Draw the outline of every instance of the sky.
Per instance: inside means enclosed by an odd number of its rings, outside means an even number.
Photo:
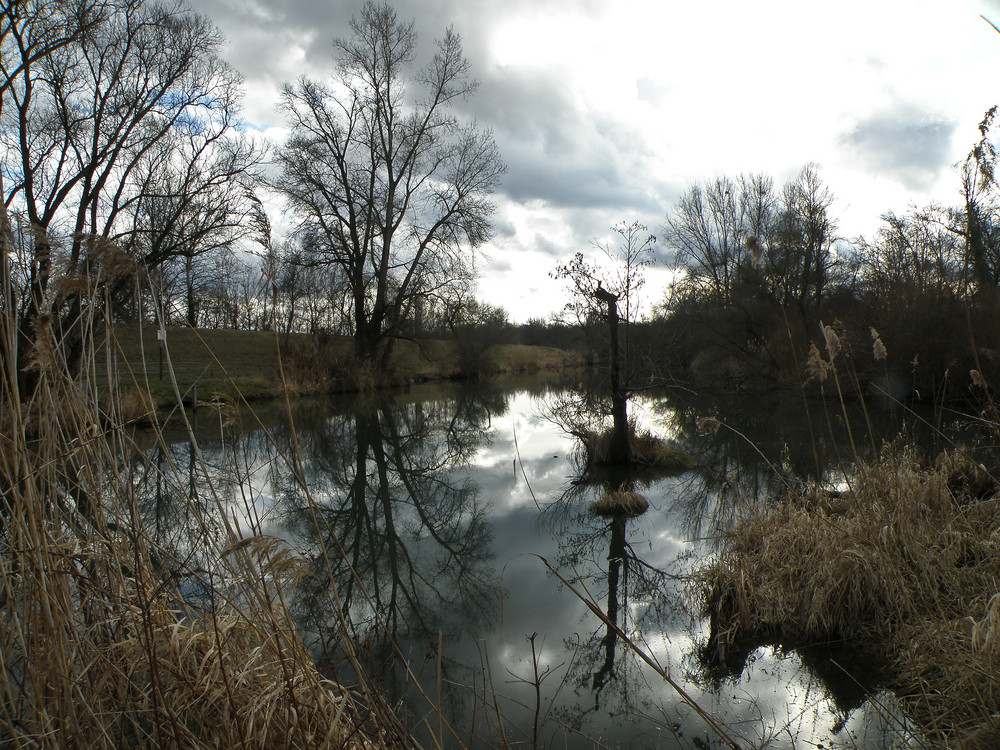
[[[1000,101],[1000,36],[980,15],[1000,24],[1000,0],[841,0],[835,4],[793,0],[503,0],[399,0],[393,4],[401,19],[416,21],[419,54],[431,55],[434,41],[451,25],[460,35],[480,89],[457,113],[492,130],[509,170],[495,198],[494,236],[479,259],[479,297],[507,308],[514,323],[560,311],[566,299],[565,284],[549,277],[556,266],[582,251],[592,263],[602,257],[594,243],[608,244],[614,223],[639,221],[660,236],[668,213],[688,188],[723,175],[766,172],[781,186],[812,161],[835,198],[833,212],[841,238],[872,237],[883,213],[936,202],[951,205],[959,201],[957,166],[979,138],[978,125],[987,109]],[[333,76],[332,39],[349,35],[349,22],[364,0],[198,0],[196,8],[214,21],[228,40],[223,56],[246,77],[245,120],[277,146],[287,137],[288,128],[277,107],[281,85],[303,75],[323,81]],[[669,250],[661,241],[658,255],[664,262],[648,270],[645,304],[659,302],[670,279]],[[292,222],[275,203],[272,220],[279,232]]]

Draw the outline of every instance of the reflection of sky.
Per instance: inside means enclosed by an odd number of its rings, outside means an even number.
[[[572,470],[570,455],[574,447],[574,440],[560,431],[555,425],[536,414],[537,400],[525,392],[517,392],[511,398],[508,413],[494,416],[492,420],[492,439],[470,460],[470,475],[481,487],[483,497],[492,502],[495,517],[525,506],[535,509],[532,490],[540,500],[543,494],[552,492],[568,481]]]
[[[558,545],[596,525],[580,512],[593,497],[575,499],[582,522],[560,523],[556,539],[543,522],[531,494],[544,509],[563,493],[571,478],[573,441],[550,422],[537,416],[537,400],[522,392],[511,398],[508,415],[493,415],[493,441],[473,458],[468,471],[482,489],[482,497],[491,503],[498,572],[498,596],[503,595],[502,623],[477,633],[469,641],[445,646],[448,658],[475,666],[486,643],[495,675],[503,675],[503,682],[493,686],[511,701],[507,706],[508,717],[530,722],[533,712],[516,704],[533,702],[533,687],[517,681],[531,673],[529,636],[537,632],[542,662],[555,670],[543,685],[543,700],[548,708],[576,717],[588,736],[638,746],[680,742],[683,747],[695,736],[710,739],[705,726],[660,677],[618,645],[619,678],[629,683],[623,696],[603,697],[601,710],[593,711],[594,698],[588,681],[599,666],[599,659],[575,671],[576,684],[559,686],[582,650],[579,644],[598,641],[606,631],[594,614],[547,569],[540,556],[555,566],[560,558]],[[840,718],[811,675],[794,656],[760,648],[745,673],[717,691],[702,688],[696,679],[683,684],[702,707],[719,716],[740,738],[779,747],[825,742],[824,747],[882,747],[885,732],[863,709],[838,733],[831,731]],[[676,573],[688,570],[708,552],[704,543],[690,539],[684,524],[684,501],[697,479],[689,476],[662,480],[646,491],[652,510],[628,524],[628,542],[646,564]],[[674,617],[648,616],[649,597],[631,599],[625,628],[677,680],[691,670],[691,655],[707,635],[707,626],[692,623],[682,603],[684,582],[671,582],[672,589],[661,593],[673,601]],[[562,567],[559,572],[568,579],[583,576],[591,596],[602,609],[606,608],[607,535],[599,536],[594,548],[571,569]],[[626,719],[623,712],[630,707],[661,715],[660,721]],[[638,422],[654,431],[663,422],[645,407]],[[680,724],[680,741],[662,722]]]
[[[244,434],[237,442],[236,453],[229,438],[221,439],[217,430],[198,430],[198,446],[205,463],[198,464],[188,442],[175,442],[167,446],[165,453],[156,448],[146,450],[136,461],[137,480],[142,484],[142,492],[151,502],[157,491],[157,475],[160,479],[159,492],[170,501],[158,504],[157,510],[167,517],[158,519],[161,524],[165,522],[173,533],[179,533],[184,524],[200,525],[202,519],[209,530],[216,528],[222,515],[238,537],[259,533],[271,535],[276,533],[278,523],[274,511],[274,500],[269,478],[275,455],[252,433]],[[195,546],[212,542],[202,529],[184,529],[194,534],[189,539],[191,545],[176,551],[187,553]]]
[[[608,607],[608,523],[586,515],[586,505],[596,497],[591,491],[569,500],[561,499],[572,478],[574,441],[538,414],[539,400],[524,391],[511,394],[508,412],[490,416],[490,439],[482,442],[467,466],[449,470],[452,480],[472,479],[479,487],[478,499],[487,506],[493,541],[492,589],[500,614],[496,622],[481,624],[454,611],[442,614],[473,629],[445,640],[444,653],[448,679],[459,685],[483,684],[478,671],[486,656],[492,665],[493,683],[507,719],[531,728],[534,688],[519,681],[531,673],[529,637],[536,632],[541,667],[553,670],[542,686],[543,712],[578,727],[585,736],[633,747],[689,746],[694,737],[709,739],[705,726],[661,678],[618,643],[614,676],[597,696],[590,682],[603,661],[604,624],[544,565],[543,557],[565,577],[588,591],[602,611]],[[622,608],[622,627],[704,707],[750,747],[770,741],[770,747],[879,747],[896,745],[892,719],[884,719],[871,702],[852,714],[839,732],[832,730],[842,718],[798,657],[767,648],[756,651],[744,673],[713,690],[700,678],[693,654],[705,640],[707,627],[689,617],[685,581],[665,575],[654,590],[639,591],[633,574],[628,577],[629,600]],[[700,476],[691,474],[659,481],[645,491],[651,510],[626,524],[626,540],[642,563],[675,576],[689,571],[710,552],[705,542],[691,538],[690,504],[701,488]],[[226,512],[242,528],[250,517],[267,532],[278,521],[270,516],[273,500],[264,465],[270,458],[269,450],[237,448],[243,481],[225,483],[222,469],[211,470]],[[414,636],[413,642],[399,644],[403,653],[424,655],[437,633]],[[434,658],[413,665],[414,672],[432,687],[437,676]],[[202,446],[214,467],[223,461],[222,444],[206,440]],[[554,744],[577,746],[573,739],[559,739],[556,722],[550,720],[544,736]],[[639,423],[655,430],[664,421],[643,407]],[[471,699],[463,688],[456,688],[459,706],[469,707]],[[459,715],[449,718],[460,727],[466,719]]]

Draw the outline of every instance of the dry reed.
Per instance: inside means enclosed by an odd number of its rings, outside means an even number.
[[[91,346],[81,374],[70,373],[47,321],[37,333],[34,361],[40,380],[30,394],[19,391],[17,360],[16,299],[8,294],[0,324],[0,565],[0,746],[17,748],[226,747],[255,748],[351,748],[391,746],[400,733],[390,713],[372,713],[378,703],[362,685],[351,691],[322,678],[298,636],[283,599],[302,566],[279,542],[255,534],[247,542],[225,523],[221,533],[194,540],[211,563],[201,569],[199,605],[194,605],[167,574],[162,561],[171,555],[147,534],[126,456],[137,454],[124,423],[138,415],[149,416],[148,390],[138,383],[111,384],[111,397],[97,398],[95,349]]]
[[[983,467],[961,452],[943,453],[932,464],[906,449],[886,449],[878,462],[859,469],[847,492],[837,493],[818,490],[789,494],[767,513],[755,513],[724,535],[716,560],[698,574],[696,582],[715,634],[725,643],[779,639],[788,642],[846,640],[878,655],[891,670],[894,688],[909,712],[936,740],[971,747],[1000,747],[995,716],[1000,710],[1000,597],[994,595],[1000,585],[1000,518],[996,484]]]
[[[630,491],[616,491],[604,495],[589,506],[589,511],[596,515],[604,517],[613,517],[617,516],[636,517],[641,515],[649,509],[649,502],[643,495]]]

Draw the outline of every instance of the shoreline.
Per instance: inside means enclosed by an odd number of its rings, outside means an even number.
[[[463,366],[455,341],[436,339],[397,342],[389,372],[378,372],[353,362],[352,342],[350,338],[226,330],[168,329],[162,353],[153,327],[117,326],[107,336],[96,359],[104,364],[90,374],[104,402],[114,389],[125,421],[133,422],[183,406],[211,406],[229,401],[255,403],[277,399],[375,392],[437,382],[460,382],[545,372],[555,375],[588,369],[583,357],[577,352],[522,344],[497,344],[482,353],[475,371]]]

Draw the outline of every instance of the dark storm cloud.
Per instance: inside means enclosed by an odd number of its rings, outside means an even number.
[[[958,123],[911,108],[902,108],[898,110],[878,113],[861,121],[849,132],[841,136],[841,142],[867,165],[881,171],[913,190],[928,189],[942,170],[950,167],[950,144]]]
[[[621,195],[621,176],[612,155],[605,153],[580,153],[576,157],[563,159],[539,158],[539,154],[530,150],[513,151],[509,148],[504,151],[512,171],[505,181],[503,191],[510,199],[520,203],[541,200],[551,207],[570,207],[593,208],[625,203],[625,196]]]
[[[606,118],[584,111],[567,90],[563,81],[540,74],[528,75],[505,69],[495,69],[482,76],[478,97],[464,106],[465,114],[492,128],[509,169],[501,192],[514,202],[544,201],[548,206],[587,208],[598,207],[619,208],[641,204],[644,199],[639,186],[650,182],[636,145],[641,142],[637,134]]]
[[[495,216],[493,222],[493,236],[496,238],[511,238],[516,236],[516,228],[514,224],[507,219]]]
[[[566,253],[566,248],[552,241],[543,234],[536,234],[533,239],[532,246],[536,251],[555,258],[562,258]]]
[[[350,20],[360,13],[364,0],[339,0],[327,3],[299,2],[295,0],[198,0],[197,11],[213,20],[225,33],[227,40],[226,59],[245,75],[250,88],[256,81],[278,86],[304,75],[323,78],[333,73],[333,40],[350,35]],[[421,64],[434,53],[433,40],[442,36],[446,28],[453,26],[462,36],[467,49],[475,50],[482,46],[480,20],[471,12],[470,3],[451,8],[448,3],[404,0],[391,3],[403,22],[414,21],[418,36],[417,65]],[[301,65],[282,67],[283,57],[292,46],[304,49]]]
[[[476,95],[460,105],[460,114],[493,130],[509,170],[501,192],[515,202],[543,201],[553,207],[628,206],[640,197],[635,187],[646,177],[634,157],[636,135],[606,121],[600,121],[582,111],[566,90],[564,80],[541,73],[531,76],[492,66],[486,52],[486,39],[491,19],[500,20],[517,9],[492,3],[427,2],[423,0],[396,0],[393,5],[402,20],[414,19],[418,35],[418,62],[433,54],[434,42],[450,25],[462,36],[464,47],[480,86]],[[360,12],[364,0],[324,4],[254,0],[200,0],[199,9],[223,28],[230,42],[226,57],[247,76],[250,88],[259,80],[277,86],[303,74],[324,76],[333,72],[331,40],[349,34],[349,20]],[[301,69],[279,69],[275,67],[293,44],[305,49]],[[530,0],[521,0],[514,5],[531,5]]]
[[[291,44],[303,45],[306,49],[306,56],[312,65],[323,66],[329,60],[331,52],[330,43],[334,36],[346,33],[350,13],[342,16],[323,3],[271,2],[260,0],[198,0],[197,11],[213,20],[224,31],[228,44],[226,58],[251,80],[257,78],[274,79],[295,78],[299,72],[280,69],[276,63]]]
[[[307,66],[313,70],[331,70],[332,40],[350,35],[350,18],[358,16],[365,0],[335,0],[331,2],[302,2],[298,0],[197,0],[197,11],[211,18],[225,31],[231,47],[229,60],[249,76],[256,74],[286,76],[288,72],[274,69],[274,61],[283,51],[282,46],[291,42],[305,46]],[[391,5],[403,22],[413,21],[418,35],[417,59],[425,59],[433,53],[433,40],[441,37],[449,26],[460,34],[475,69],[482,61],[478,53],[483,47],[492,20],[517,12],[520,7],[533,7],[534,0],[508,0],[503,4],[481,0],[392,0]],[[556,9],[562,4],[578,8],[582,6],[575,0],[552,3]],[[291,78],[307,71],[292,72]],[[597,4],[587,1],[582,7]]]

